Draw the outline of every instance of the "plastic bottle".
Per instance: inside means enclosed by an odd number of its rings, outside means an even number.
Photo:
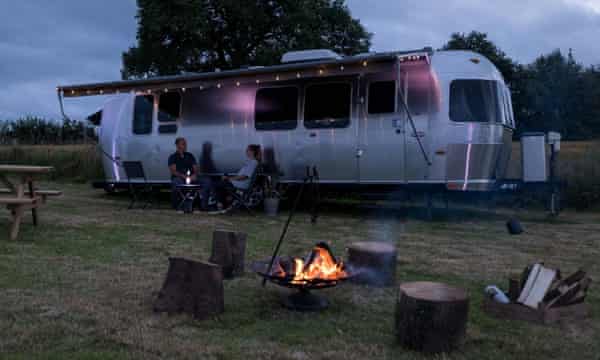
[[[494,285],[490,285],[485,288],[485,293],[489,295],[491,297],[497,302],[507,304],[511,302],[504,292]]]

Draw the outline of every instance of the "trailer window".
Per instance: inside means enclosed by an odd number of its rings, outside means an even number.
[[[350,122],[351,96],[351,85],[348,83],[327,83],[325,84],[318,84],[307,87],[305,94],[304,117],[304,124],[306,128],[340,128],[347,127]]]
[[[152,131],[152,127],[153,107],[154,97],[151,95],[145,95],[143,96],[137,96],[135,99],[134,111],[133,126],[133,134],[150,134]]]
[[[454,80],[450,86],[450,120],[458,122],[479,122],[502,123],[502,111],[500,101],[500,96],[498,89],[497,82],[488,80]]]
[[[262,88],[257,91],[255,99],[255,128],[258,130],[288,130],[297,128],[298,114],[298,89],[295,87],[278,87],[276,88]]]
[[[368,93],[368,114],[382,114],[395,112],[396,88],[396,81],[377,81],[369,84]]]
[[[159,103],[158,122],[174,122],[180,117],[181,111],[181,96],[178,92],[174,91],[172,92],[162,93],[159,98]]]

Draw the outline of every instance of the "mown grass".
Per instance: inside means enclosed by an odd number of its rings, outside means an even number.
[[[226,313],[209,320],[197,321],[186,315],[170,316],[152,313],[152,302],[163,281],[169,256],[183,256],[203,261],[209,257],[213,229],[230,229],[248,232],[247,262],[266,259],[270,254],[285,220],[285,214],[275,218],[239,214],[215,217],[197,214],[181,216],[166,208],[128,211],[126,198],[91,190],[85,185],[54,183],[44,187],[64,189],[65,197],[52,200],[40,212],[40,226],[35,228],[28,222],[24,224],[21,240],[13,242],[6,240],[8,212],[0,212],[0,331],[0,357],[12,359],[81,358],[85,359],[168,358],[246,359],[251,358],[298,359],[415,359],[427,358],[396,346],[393,332],[396,288],[372,288],[348,284],[321,292],[331,301],[331,307],[322,313],[295,313],[280,307],[280,297],[289,291],[272,285],[263,288],[258,277],[249,271],[241,278],[225,282]],[[302,255],[317,241],[329,241],[337,255],[343,256],[347,245],[353,241],[376,240],[395,242],[399,250],[397,277],[399,281],[422,280],[441,281],[466,288],[470,294],[471,303],[466,343],[460,350],[446,357],[455,359],[560,358],[596,359],[600,348],[600,295],[593,284],[588,300],[593,309],[593,317],[585,323],[543,327],[518,322],[497,320],[484,315],[480,308],[484,286],[492,283],[504,286],[508,275],[519,271],[528,263],[541,260],[568,273],[584,266],[594,278],[600,278],[600,245],[598,213],[564,212],[558,220],[549,220],[543,212],[523,211],[518,213],[528,233],[515,237],[507,234],[503,223],[514,212],[502,209],[492,212],[472,207],[455,208],[445,216],[439,211],[434,222],[422,221],[414,207],[398,209],[395,204],[380,204],[376,207],[329,203],[324,206],[318,224],[312,225],[303,211],[295,219],[282,249],[283,254]]]

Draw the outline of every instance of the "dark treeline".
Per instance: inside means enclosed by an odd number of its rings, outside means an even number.
[[[517,135],[526,131],[559,131],[565,140],[582,140],[600,137],[600,70],[595,66],[584,66],[577,62],[572,51],[565,55],[559,49],[541,56],[530,64],[521,64],[513,60],[488,39],[486,33],[472,32],[468,34],[453,33],[450,40],[443,49],[469,49],[481,53],[493,61],[502,73],[511,90],[515,116],[517,123]]]
[[[126,79],[144,78],[153,76],[228,69],[251,65],[271,65],[277,63],[282,53],[291,50],[328,48],[346,56],[369,51],[372,36],[357,18],[352,17],[345,0],[264,0],[257,1],[235,0],[185,0],[179,1],[137,0],[138,8],[137,44],[123,53],[122,77]],[[548,49],[549,53],[540,57],[530,64],[520,64],[512,59],[487,38],[485,33],[473,32],[469,34],[454,33],[443,49],[470,49],[485,55],[497,65],[511,88],[519,134],[525,131],[560,131],[567,140],[589,139],[600,136],[600,72],[593,66],[585,67],[576,62],[574,55]]]
[[[24,144],[29,145],[52,144],[74,144],[81,143],[93,137],[93,131],[82,122],[74,120],[56,121],[37,117],[30,116],[14,120],[0,121],[0,145]]]

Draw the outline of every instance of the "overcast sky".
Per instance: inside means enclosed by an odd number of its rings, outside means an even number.
[[[55,88],[58,85],[116,80],[120,78],[121,53],[135,44],[136,22],[134,17],[136,12],[135,0],[76,1],[72,0],[20,0],[3,2],[0,16],[0,119],[13,118],[28,114],[59,118],[59,111]],[[424,46],[441,47],[452,32],[484,31],[509,55],[521,63],[529,62],[539,55],[558,48],[566,52],[572,47],[577,60],[585,64],[600,64],[600,0],[511,0],[495,1],[473,0],[347,0],[352,12],[373,34],[373,50],[380,51],[420,48]],[[104,99],[91,98],[87,99],[70,99],[66,101],[66,112],[73,117],[80,118],[100,107]]]

